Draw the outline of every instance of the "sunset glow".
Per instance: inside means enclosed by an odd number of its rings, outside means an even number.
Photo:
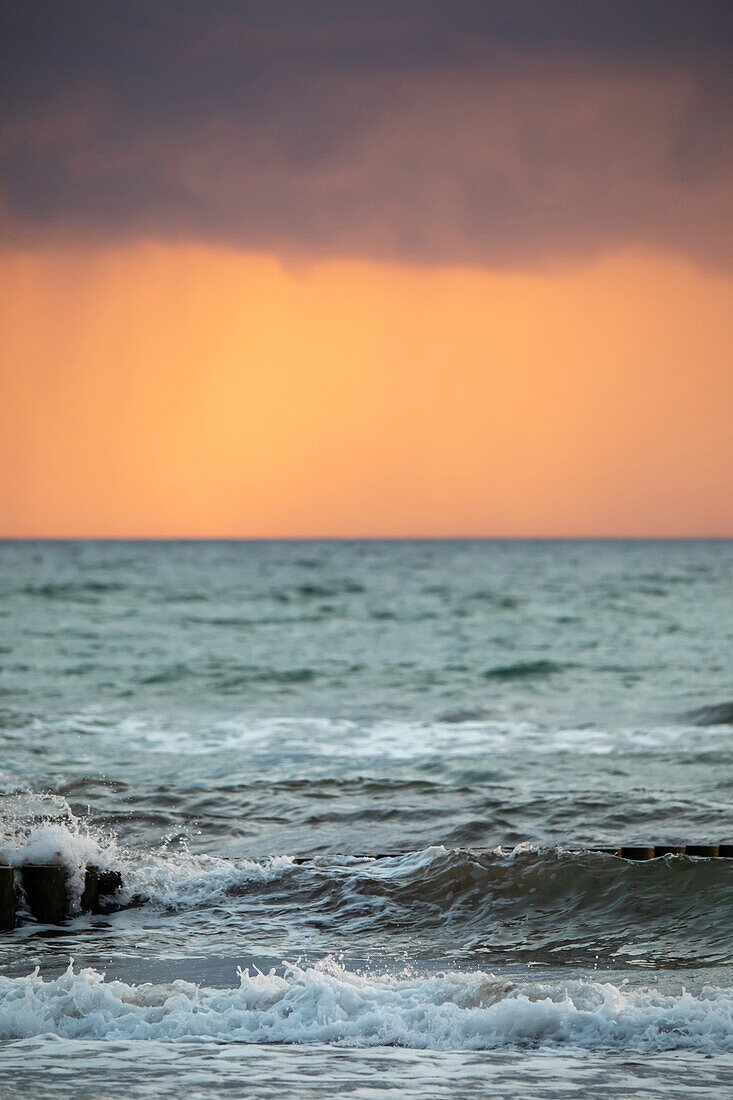
[[[0,440],[2,534],[10,536],[268,537],[403,536],[725,535],[733,533],[733,380],[730,331],[733,281],[665,255],[626,251],[570,267],[521,272],[339,261],[285,265],[272,257],[210,247],[141,245],[120,248],[5,252],[0,268],[7,322],[0,338],[3,363]]]

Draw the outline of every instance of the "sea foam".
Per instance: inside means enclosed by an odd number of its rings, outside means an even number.
[[[353,973],[330,957],[314,967],[286,966],[279,972],[240,971],[238,988],[212,990],[179,980],[168,985],[134,985],[108,980],[92,968],[75,972],[72,964],[62,976],[46,982],[37,971],[25,978],[0,978],[0,1039],[21,1039],[42,1035],[84,1040],[235,1041],[253,1043],[328,1043],[361,1047],[392,1045],[429,1049],[569,1048],[652,1052],[682,1050],[710,1053],[733,1051],[733,992],[723,989],[665,994],[653,988],[629,989],[599,982],[526,983],[515,986],[492,974],[451,972],[428,977],[392,977]]]
[[[28,794],[24,792],[6,801],[0,827],[0,859],[13,866],[53,863],[65,866],[69,874],[68,885],[72,913],[79,913],[86,868],[89,864],[120,872],[124,882],[117,899],[123,904],[139,899],[171,911],[210,903],[251,882],[266,882],[293,868],[293,859],[287,856],[277,856],[259,861],[244,859],[235,861],[211,855],[190,853],[185,843],[173,851],[163,842],[157,848],[134,851],[123,846],[111,830],[96,826],[86,818],[75,815],[64,798],[58,796]]]

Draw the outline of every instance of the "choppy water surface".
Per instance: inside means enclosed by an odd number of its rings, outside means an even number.
[[[126,898],[147,898],[138,908],[103,916],[76,916],[59,929],[26,923],[0,940],[0,1082],[3,1096],[161,1095],[342,1096],[505,1096],[727,1094],[733,1084],[733,862],[669,857],[641,865],[576,850],[591,844],[733,841],[733,543],[409,543],[0,543],[0,780],[3,812],[0,852],[15,862],[62,852],[78,894],[80,867],[89,860],[123,869]]]

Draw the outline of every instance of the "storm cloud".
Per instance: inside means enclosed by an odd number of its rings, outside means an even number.
[[[0,0],[2,43],[2,140],[0,146],[0,226],[7,242],[137,238],[214,241],[242,249],[495,266],[582,255],[629,244],[668,249],[705,264],[727,267],[733,254],[733,77],[733,5],[705,0],[531,0],[343,2],[156,0]]]

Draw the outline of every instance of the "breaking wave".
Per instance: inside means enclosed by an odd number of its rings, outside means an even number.
[[[75,973],[72,963],[62,976],[45,982],[38,970],[24,978],[0,978],[0,1039],[18,1039],[47,1034],[69,1039],[182,1041],[207,1039],[255,1043],[327,1043],[362,1047],[390,1045],[429,1049],[569,1048],[654,1052],[680,1050],[714,1053],[733,1051],[733,993],[724,989],[666,994],[652,987],[632,989],[591,981],[511,984],[487,972],[450,972],[429,976],[379,976],[350,972],[332,958],[305,969],[294,963],[269,972],[239,970],[239,988],[211,989],[179,980],[167,985],[135,985],[108,980],[91,968]]]
[[[733,901],[733,862],[671,855],[639,864],[601,853],[530,847],[488,850],[434,847],[403,854],[372,856],[325,855],[309,858],[277,855],[261,860],[196,854],[180,843],[147,849],[125,849],[115,837],[68,813],[66,817],[17,824],[0,838],[0,856],[17,866],[26,860],[64,863],[69,869],[73,912],[78,912],[86,863],[121,871],[124,886],[115,899],[119,905],[141,905],[171,912],[212,909],[226,912],[228,925],[251,929],[277,927],[295,929],[298,941],[331,945],[358,944],[365,950],[377,949],[387,935],[396,950],[415,942],[414,936],[449,957],[480,958],[495,963],[540,961],[550,963],[664,964],[670,966],[719,965],[733,960],[728,930]]]

